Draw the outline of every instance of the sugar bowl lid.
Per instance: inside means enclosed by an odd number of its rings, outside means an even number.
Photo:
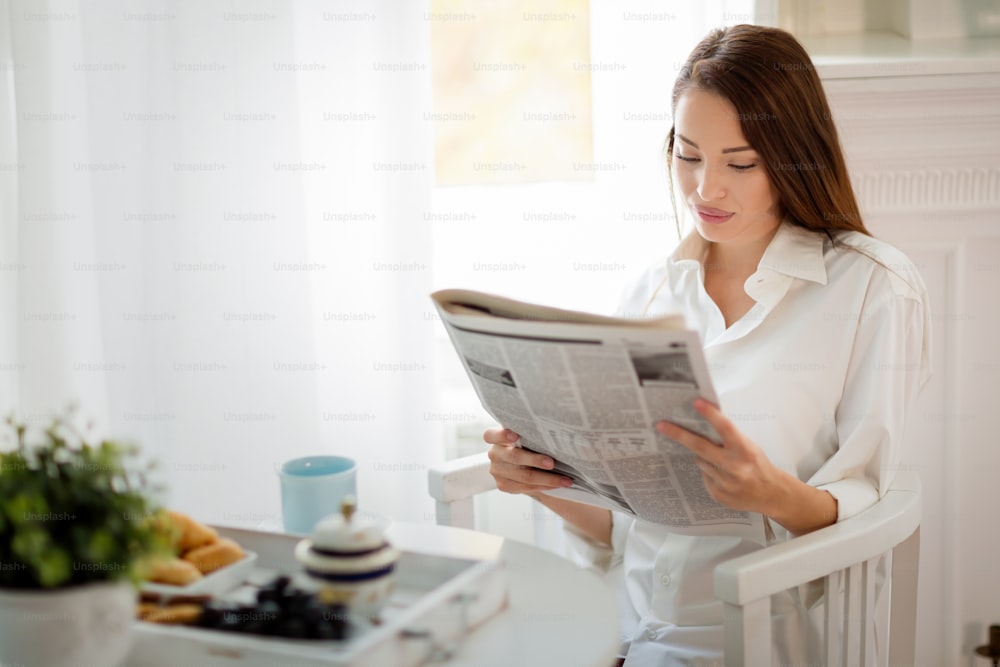
[[[371,519],[356,515],[356,499],[352,496],[346,496],[341,503],[341,512],[324,518],[316,527],[312,537],[301,540],[296,547],[295,555],[310,575],[329,580],[339,579],[341,575],[349,575],[353,578],[366,574],[370,576],[391,571],[400,554],[388,543],[383,528]]]
[[[318,549],[342,552],[352,552],[368,550],[381,546],[386,540],[383,529],[371,519],[357,514],[357,504],[354,496],[348,495],[342,500],[340,513],[327,516],[317,524],[312,537],[313,546]]]

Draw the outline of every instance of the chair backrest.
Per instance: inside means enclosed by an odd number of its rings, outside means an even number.
[[[863,666],[914,665],[917,573],[919,561],[920,485],[917,475],[901,471],[884,497],[868,510],[831,526],[720,564],[715,571],[715,596],[725,604],[725,659],[727,667],[771,665],[771,595],[822,579],[825,592],[824,666],[859,665]],[[429,492],[437,502],[436,515],[438,524],[475,528],[474,496],[496,488],[485,453],[450,461],[428,471]]]

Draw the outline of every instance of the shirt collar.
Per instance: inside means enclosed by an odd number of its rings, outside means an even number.
[[[764,269],[825,285],[828,281],[824,257],[824,235],[784,221],[780,226],[765,251],[758,265],[758,270]],[[696,268],[704,258],[709,244],[695,231],[684,238],[674,251],[672,259],[679,266],[685,268]]]
[[[824,285],[828,282],[824,255],[824,235],[784,221],[780,226],[761,258],[758,269],[769,269],[776,272]]]

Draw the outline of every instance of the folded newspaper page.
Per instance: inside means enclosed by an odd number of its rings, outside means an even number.
[[[734,535],[761,542],[764,536],[762,515],[728,509],[707,495],[693,452],[655,431],[655,421],[669,420],[718,442],[714,428],[692,409],[692,401],[699,396],[717,404],[698,333],[685,328],[682,316],[630,320],[547,307],[474,291],[449,289],[431,295],[448,333],[485,410],[502,425],[520,434],[519,446],[553,457],[556,472],[571,478],[574,485],[548,494],[623,512],[686,534]]]

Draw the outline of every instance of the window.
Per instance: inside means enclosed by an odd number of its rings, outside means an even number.
[[[612,313],[627,282],[648,265],[669,253],[678,241],[663,159],[663,141],[671,125],[670,93],[677,70],[690,51],[712,25],[750,21],[752,2],[667,3],[566,0],[525,5],[517,3],[499,19],[489,0],[474,2],[434,2],[431,14],[436,113],[474,114],[476,118],[435,117],[437,182],[426,218],[433,225],[434,288],[465,287],[563,307]],[[484,418],[459,361],[441,327],[438,337],[446,406],[455,413],[458,426],[469,425],[481,451],[476,420]],[[496,77],[497,85],[507,86],[502,94],[484,93],[455,74],[476,60],[500,63],[523,63],[526,70],[566,76],[565,82],[547,87],[536,80],[518,87],[514,78]],[[519,174],[469,174],[475,159],[519,162],[534,165]],[[442,45],[437,40],[454,39],[468,43],[480,17],[496,33],[484,38],[498,56],[480,55],[482,44]],[[486,101],[504,110],[486,117],[471,108]],[[534,117],[535,113],[570,114],[567,118]],[[545,48],[530,48],[537,40],[549,40]],[[463,61],[464,65],[447,62],[445,55]],[[441,93],[445,83],[458,89]],[[580,129],[586,117],[590,128]]]
[[[589,0],[559,0],[541,4],[528,0],[501,3],[434,0],[431,31],[434,103],[435,175],[438,185],[523,183],[544,180],[591,180],[591,172],[573,166],[592,162],[591,69],[600,64],[590,63]]]

